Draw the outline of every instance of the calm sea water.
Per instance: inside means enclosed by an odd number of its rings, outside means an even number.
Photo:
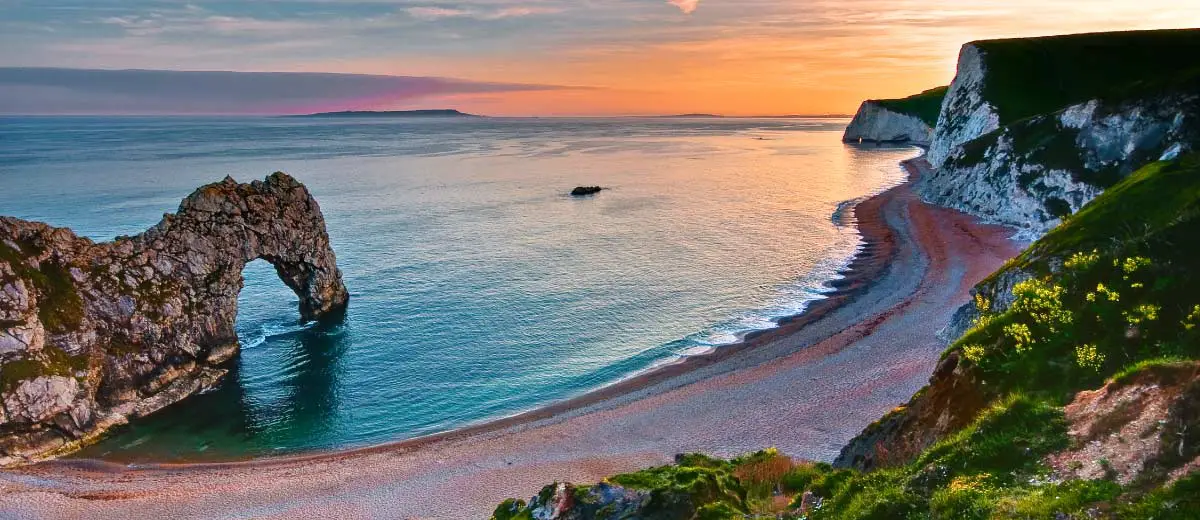
[[[317,120],[270,118],[2,118],[0,122],[0,214],[49,222],[98,240],[143,231],[197,186],[230,175],[245,182],[283,169],[307,184],[322,206],[352,300],[344,325],[323,329],[297,327],[296,300],[265,261],[249,265],[239,303],[238,329],[244,348],[230,377],[218,388],[122,429],[81,456],[137,461],[244,457],[316,449],[356,447],[420,436],[525,411],[615,382],[656,366],[728,344],[748,331],[771,327],[775,319],[800,312],[823,293],[860,244],[851,224],[835,216],[840,203],[874,193],[903,179],[896,161],[914,154],[911,149],[854,148],[839,141],[845,121],[793,119],[609,119]],[[594,197],[577,199],[565,195],[573,186],[595,184],[611,188]]]

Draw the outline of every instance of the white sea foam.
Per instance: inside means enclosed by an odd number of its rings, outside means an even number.
[[[295,333],[313,328],[317,324],[314,322],[310,322],[306,324],[292,324],[264,323],[252,334],[239,335],[239,340],[243,349],[254,348],[264,343],[271,338]]]

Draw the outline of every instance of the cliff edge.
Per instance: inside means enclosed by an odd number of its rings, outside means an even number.
[[[864,101],[843,135],[843,142],[903,143],[925,146],[930,146],[941,105],[947,89],[941,86],[907,98],[887,100],[870,100]]]
[[[1173,158],[1189,151],[1200,138],[1200,30],[1167,30],[1073,35],[1024,39],[980,41],[967,44],[960,51],[957,74],[942,105],[927,158],[937,171],[916,185],[924,200],[970,213],[986,220],[1020,229],[1022,238],[1035,240],[1108,188],[1150,161]]]
[[[281,279],[298,294],[300,319],[307,321],[339,317],[349,301],[318,204],[303,185],[284,173],[275,173],[264,180],[243,184],[230,179],[201,187],[182,201],[177,212],[140,235],[97,244],[66,229],[0,216],[0,465],[12,465],[59,455],[77,449],[113,426],[150,413],[214,385],[227,371],[219,366],[237,354],[239,346],[234,327],[244,265],[261,257],[274,265]]]

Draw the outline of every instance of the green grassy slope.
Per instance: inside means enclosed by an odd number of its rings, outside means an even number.
[[[939,116],[941,106],[949,87],[944,86],[927,90],[915,95],[900,99],[872,100],[883,107],[896,112],[913,115],[919,118],[931,127],[936,126]]]
[[[1067,106],[1099,97],[1132,95],[1142,88],[1161,88],[1192,77],[1200,63],[1200,29],[1086,34],[973,42],[987,54],[988,79],[983,96],[997,108],[1001,126],[1035,115],[1052,112]]]

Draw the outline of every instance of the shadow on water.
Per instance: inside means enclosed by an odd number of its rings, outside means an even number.
[[[342,333],[344,324],[320,324],[315,326],[269,337],[262,343],[246,350],[226,366],[230,371],[217,388],[189,398],[157,413],[115,430],[104,440],[76,454],[73,458],[97,458],[126,463],[227,460],[282,453],[275,446],[318,445],[332,433],[338,403],[340,362],[349,342]],[[298,437],[308,437],[308,442],[296,442]]]

